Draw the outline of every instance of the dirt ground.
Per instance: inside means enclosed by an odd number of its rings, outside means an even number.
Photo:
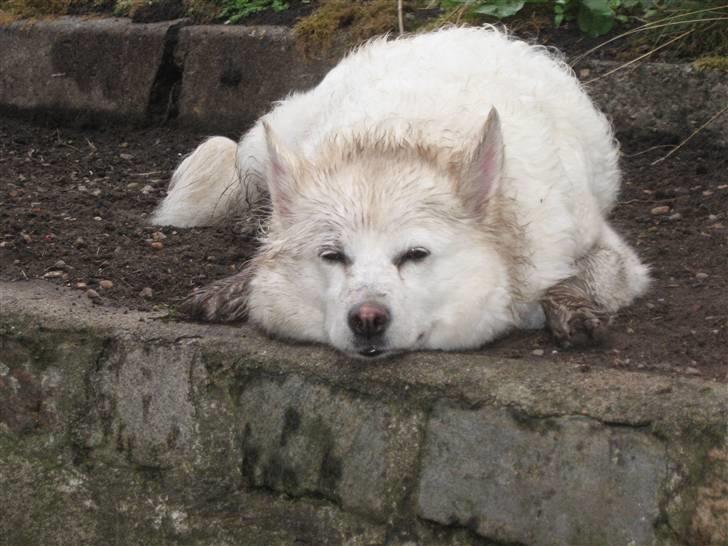
[[[146,227],[145,219],[165,193],[168,177],[177,162],[205,136],[168,128],[135,129],[110,127],[103,130],[43,127],[12,119],[0,119],[0,281],[38,278],[87,292],[98,304],[143,309],[171,307],[194,287],[235,272],[254,249],[254,242],[237,234],[233,228],[183,229]],[[728,382],[728,283],[725,269],[728,261],[728,153],[698,136],[670,158],[652,165],[672,148],[668,143],[623,138],[625,180],[621,202],[614,215],[615,223],[653,268],[654,284],[648,296],[622,312],[613,325],[610,337],[602,346],[579,350],[560,351],[545,332],[515,333],[484,349],[484,353],[513,358],[540,358],[548,365],[567,365],[582,373],[598,366],[700,376],[717,381]]]

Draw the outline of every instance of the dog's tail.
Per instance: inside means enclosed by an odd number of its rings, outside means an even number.
[[[194,152],[184,159],[174,172],[169,185],[167,196],[152,215],[151,223],[157,225],[170,225],[182,227],[213,225],[229,215],[240,201],[244,189],[236,161],[237,146],[234,141],[223,137],[212,137],[197,147]]]

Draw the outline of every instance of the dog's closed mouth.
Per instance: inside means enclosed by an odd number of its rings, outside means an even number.
[[[385,351],[375,346],[369,346],[359,351],[359,355],[368,358],[373,358],[381,355]]]

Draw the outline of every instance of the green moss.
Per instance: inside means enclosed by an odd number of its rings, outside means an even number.
[[[728,71],[728,56],[705,56],[707,57],[702,57],[693,62],[692,65],[695,69],[700,71],[709,70],[716,70],[725,72]]]

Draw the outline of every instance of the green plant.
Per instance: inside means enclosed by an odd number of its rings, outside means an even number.
[[[581,31],[588,35],[595,37],[608,33],[613,27],[616,22],[628,22],[631,13],[636,9],[640,10],[645,14],[654,7],[658,0],[442,0],[439,5],[446,9],[463,9],[468,14],[489,16],[501,19],[515,15],[528,5],[533,6],[540,5],[552,8],[555,26],[559,26],[565,21],[576,20]]]
[[[288,9],[289,5],[285,0],[225,0],[223,10],[221,14],[227,24],[233,24],[243,19],[252,15],[269,9],[278,12]]]

